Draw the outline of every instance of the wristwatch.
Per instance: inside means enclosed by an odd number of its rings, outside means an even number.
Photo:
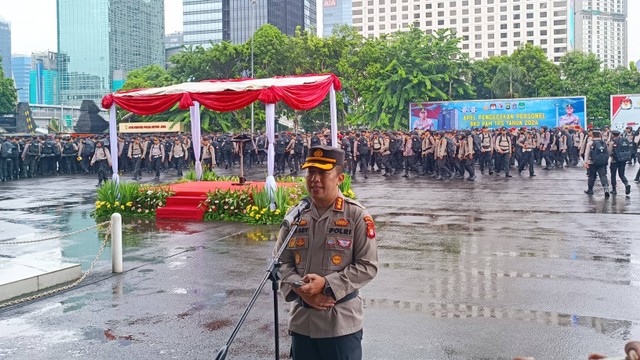
[[[322,294],[326,296],[333,296],[333,292],[329,283],[325,278],[325,282],[324,287],[322,291]]]

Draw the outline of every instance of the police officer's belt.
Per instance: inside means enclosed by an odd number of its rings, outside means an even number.
[[[348,294],[344,297],[337,301],[336,300],[336,304],[340,304],[346,302],[355,298],[359,295],[359,290],[355,290],[354,292]],[[298,297],[298,303],[304,308],[313,308],[313,307],[302,300],[302,298]]]

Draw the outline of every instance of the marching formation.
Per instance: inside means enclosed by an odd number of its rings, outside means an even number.
[[[625,172],[626,164],[636,164],[640,147],[640,134],[629,127],[622,133],[608,128],[583,130],[578,127],[569,126],[562,128],[513,128],[434,131],[380,131],[376,130],[344,131],[339,134],[339,145],[345,153],[345,171],[355,179],[377,173],[389,177],[401,174],[405,176],[431,177],[437,180],[476,180],[476,167],[483,174],[512,178],[514,172],[535,176],[536,167],[548,170],[578,166],[581,161],[588,170],[589,183],[587,193],[592,194],[596,177],[600,178],[606,196],[617,191],[616,179],[620,178],[628,194],[630,188]],[[94,172],[98,174],[99,185],[110,176],[111,159],[107,137],[40,136],[29,138],[0,138],[0,181],[9,181],[31,177]],[[118,162],[121,173],[131,173],[133,180],[141,180],[144,172],[151,173],[157,181],[162,173],[174,169],[178,177],[183,176],[183,170],[195,162],[192,140],[189,134],[156,135],[124,135],[118,137]],[[202,137],[200,156],[204,167],[209,170],[218,167],[231,168],[240,162],[241,154],[246,168],[266,162],[268,143],[267,136],[258,131],[257,135],[212,133]],[[311,146],[332,145],[329,129],[313,133],[276,132],[274,143],[276,176],[289,174],[297,175]],[[610,192],[607,176],[607,167],[612,175]],[[640,170],[633,179],[640,183]]]

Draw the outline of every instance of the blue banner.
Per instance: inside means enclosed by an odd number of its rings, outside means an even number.
[[[471,101],[435,102],[410,103],[410,130],[443,130],[466,129],[486,127],[490,129],[504,127],[510,128],[531,127],[539,128],[545,125],[549,128],[570,126],[586,128],[586,102],[585,97],[563,97],[557,98],[503,99]]]

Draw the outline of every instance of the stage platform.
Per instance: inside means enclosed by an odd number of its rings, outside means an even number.
[[[183,220],[202,221],[204,213],[204,209],[199,205],[207,199],[207,193],[218,190],[229,191],[242,191],[246,190],[255,191],[259,191],[263,189],[265,185],[265,181],[248,181],[244,184],[240,185],[232,181],[194,181],[176,184],[172,184],[168,186],[175,195],[167,198],[166,206],[156,210],[156,219],[168,219]],[[295,183],[278,183],[278,186],[295,186]]]

